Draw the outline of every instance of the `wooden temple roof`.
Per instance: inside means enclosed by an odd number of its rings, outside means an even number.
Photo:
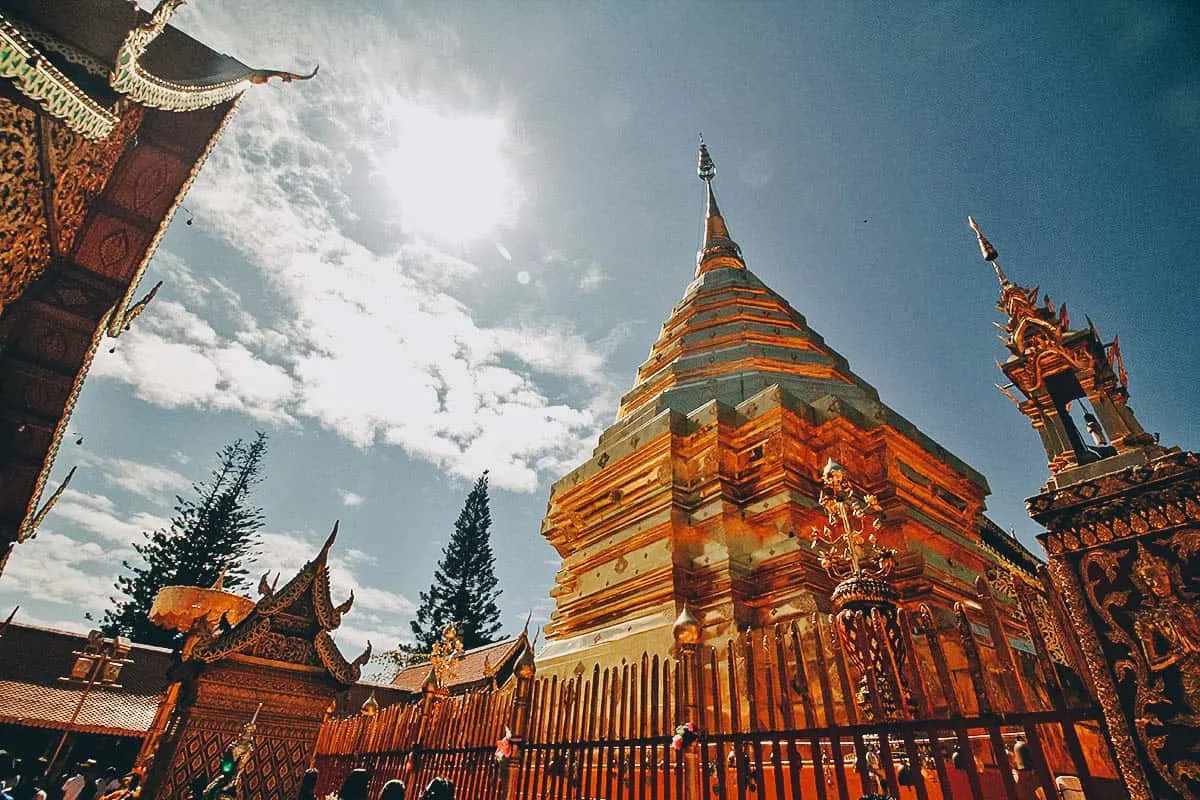
[[[197,645],[190,655],[195,661],[211,663],[233,656],[244,655],[277,662],[289,663],[297,667],[323,669],[338,683],[349,686],[360,679],[362,666],[369,660],[372,648],[369,641],[365,652],[352,662],[345,660],[331,635],[353,604],[353,592],[343,604],[335,606],[331,600],[327,557],[338,531],[337,524],[316,558],[307,563],[287,584],[277,590],[267,584],[265,575],[260,585],[261,597],[247,616],[235,625],[227,627],[208,640]]]
[[[255,70],[196,41],[166,23],[181,0],[164,0],[149,15],[126,0],[0,0],[0,128],[5,134],[5,169],[0,181],[0,273],[0,571],[12,544],[32,537],[55,495],[43,504],[46,485],[92,359],[104,339],[126,331],[154,292],[135,303],[139,282],[165,230],[245,88],[273,77],[289,80],[305,77],[277,71]]]
[[[515,637],[472,649],[464,652],[453,678],[447,679],[445,687],[452,694],[459,694],[488,686],[495,680],[497,686],[503,685],[508,679],[519,656],[529,644],[525,633]],[[403,669],[397,672],[392,681],[393,687],[419,695],[431,669],[430,663],[426,661]]]
[[[58,680],[70,672],[78,651],[88,643],[86,635],[13,622],[0,637],[0,723],[63,730],[83,696],[83,686]],[[95,687],[89,691],[72,730],[97,734],[141,737],[149,729],[159,705],[159,695],[166,685],[172,651],[163,648],[133,644],[127,657],[132,661],[122,669],[117,687]]]

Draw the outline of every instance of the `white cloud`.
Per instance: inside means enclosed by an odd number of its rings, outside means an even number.
[[[350,507],[357,507],[362,505],[365,501],[365,497],[352,491],[344,489],[338,489],[337,491],[343,505]]]
[[[443,218],[472,209],[493,224],[510,224],[519,206],[512,136],[503,108],[478,104],[462,86],[413,85],[405,76],[446,75],[444,53],[425,52],[428,42],[404,43],[391,31],[347,32],[343,16],[318,12],[313,41],[295,44],[327,67],[314,82],[250,92],[201,173],[187,203],[208,230],[241,252],[264,279],[284,326],[265,326],[242,311],[235,294],[218,282],[192,279],[187,288],[214,306],[234,308],[227,316],[235,331],[227,338],[178,303],[152,304],[114,354],[98,357],[94,373],[131,383],[141,399],[167,408],[192,407],[237,411],[267,422],[290,423],[307,417],[362,448],[389,443],[466,479],[489,467],[496,488],[532,492],[542,474],[570,466],[589,448],[600,428],[587,399],[607,383],[605,343],[593,343],[564,322],[480,324],[471,310],[451,293],[456,281],[478,275],[480,268],[411,235],[413,229],[437,234]],[[406,236],[384,248],[361,239],[363,229],[383,230],[387,221],[376,204],[360,201],[372,181],[390,181],[398,158],[411,170],[430,168],[463,148],[444,148],[446,138],[487,133],[486,165],[474,163],[467,172],[496,169],[497,194],[481,197],[472,181],[405,182],[399,209]],[[255,27],[224,10],[207,6],[181,16],[212,42]],[[271,43],[231,42],[231,49],[269,59]],[[591,286],[601,279],[593,270],[582,279]]]
[[[146,464],[124,459],[103,459],[102,477],[110,484],[148,499],[168,503],[173,500],[175,492],[185,490],[193,484],[190,479],[176,471],[162,466]]]
[[[101,612],[109,606],[109,597],[115,593],[113,573],[119,566],[123,551],[106,549],[98,543],[82,541],[50,531],[41,531],[35,540],[15,548],[4,573],[3,589],[16,595],[22,602],[32,600],[73,607],[82,611]]]
[[[294,381],[283,366],[266,361],[249,350],[243,343],[222,338],[206,321],[174,301],[165,301],[159,305],[152,304],[129,331],[123,334],[114,352],[100,351],[93,366],[93,375],[119,379],[134,386],[138,397],[148,402],[168,408],[197,407],[242,412],[258,420],[291,425],[296,421],[285,409],[295,393]]]
[[[584,270],[580,277],[578,286],[581,291],[588,292],[595,291],[607,278],[603,270],[600,265],[593,262]]]
[[[141,540],[143,532],[150,532],[169,526],[170,521],[165,518],[144,512],[137,512],[125,518],[120,514],[112,500],[102,495],[82,492],[67,488],[46,519],[51,525],[58,518],[70,521],[80,528],[110,541],[125,544]],[[40,534],[36,541],[43,542]]]
[[[416,610],[413,603],[398,593],[364,584],[356,573],[354,564],[362,564],[361,552],[349,548],[344,555],[336,543],[329,557],[331,588],[335,601],[339,602],[353,590],[355,597],[354,609],[379,612],[384,619],[410,615]],[[318,554],[321,544],[314,539],[292,533],[264,532],[261,536],[262,544],[257,566],[259,572],[268,571],[282,574],[281,585],[297,573],[304,565]]]

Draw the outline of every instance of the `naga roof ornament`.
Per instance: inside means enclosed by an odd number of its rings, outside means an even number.
[[[340,625],[342,615],[349,610],[351,600],[335,607],[329,595],[328,554],[340,527],[336,524],[318,555],[304,566],[290,581],[277,590],[267,584],[266,575],[260,582],[260,598],[244,619],[231,626],[223,626],[205,641],[198,643],[191,656],[202,663],[211,663],[239,653],[302,665],[323,667],[338,682],[348,686],[361,678],[361,669],[371,658],[372,646],[368,641],[365,651],[353,661],[347,661],[329,634]]]
[[[211,107],[233,98],[250,85],[267,83],[272,77],[287,82],[312,79],[317,73],[317,68],[307,75],[278,70],[248,69],[242,73],[210,82],[181,82],[169,80],[154,74],[144,67],[141,60],[150,44],[162,33],[172,15],[187,0],[160,0],[147,22],[132,29],[119,50],[110,80],[111,87],[116,91],[148,107],[174,111],[191,111]]]
[[[1048,296],[1041,296],[1039,287],[1028,288],[1017,285],[1008,279],[998,261],[998,252],[982,232],[973,217],[968,216],[968,223],[976,235],[982,257],[993,265],[1001,285],[1001,296],[996,307],[1009,317],[1007,324],[997,326],[1005,333],[1000,338],[1013,355],[1018,356],[1042,349],[1049,345],[1060,345],[1064,334],[1070,331],[1066,304],[1057,307]]]
[[[55,67],[22,32],[16,24],[0,13],[0,77],[9,79],[17,90],[40,106],[48,114],[63,121],[69,128],[90,140],[105,139],[113,130],[119,121],[118,115],[100,105]]]
[[[739,246],[731,238],[726,224],[719,210],[712,185],[712,181],[716,174],[716,168],[701,134],[699,138],[699,149],[697,169],[698,176],[706,185],[706,213],[703,245],[697,257],[696,277],[708,271],[724,267],[739,269],[746,269]]]

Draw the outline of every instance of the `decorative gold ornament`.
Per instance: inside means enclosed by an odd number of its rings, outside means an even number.
[[[211,107],[232,99],[253,84],[263,84],[276,77],[284,82],[308,80],[316,75],[317,69],[306,75],[276,70],[247,70],[244,75],[203,84],[181,83],[168,80],[153,74],[141,62],[141,58],[154,40],[162,33],[174,12],[186,0],[161,0],[152,13],[149,21],[132,29],[119,50],[109,83],[113,89],[145,106],[173,111],[191,111]]]
[[[430,654],[431,674],[440,693],[446,693],[448,684],[457,677],[458,668],[463,652],[463,646],[457,622],[451,621],[443,629],[441,641],[435,643]]]
[[[879,547],[874,531],[880,527],[882,510],[875,495],[869,493],[859,496],[850,485],[843,466],[829,458],[822,472],[823,489],[818,501],[827,514],[829,524],[820,529],[811,528],[812,547],[819,552],[821,565],[831,577],[838,581],[861,575],[882,579],[893,572],[895,551]],[[869,517],[871,521],[872,532],[867,533],[865,525],[856,526],[852,520],[864,520]]]

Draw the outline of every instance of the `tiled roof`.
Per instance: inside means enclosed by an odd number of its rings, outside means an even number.
[[[414,698],[414,693],[388,683],[377,683],[373,681],[359,681],[348,689],[335,695],[335,709],[331,716],[336,717],[354,716],[360,714],[361,705],[373,694],[380,709],[394,705],[408,702]]]
[[[62,729],[67,726],[83,694],[81,688],[42,686],[25,682],[0,680],[0,722],[46,728]],[[96,733],[141,736],[149,729],[159,704],[159,695],[147,695],[94,688],[88,693],[72,730]]]
[[[519,636],[466,651],[459,663],[455,676],[446,686],[453,694],[456,688],[468,687],[486,680],[500,672],[506,667],[511,667],[510,663],[521,651],[524,638]],[[429,661],[398,671],[392,682],[392,686],[419,694],[430,670]]]
[[[0,637],[0,722],[37,727],[62,729],[68,724],[83,695],[82,686],[58,680],[69,673],[76,657],[74,653],[86,644],[86,637],[80,634],[14,623]],[[122,669],[118,687],[94,688],[88,693],[73,729],[91,732],[133,736],[140,736],[148,729],[159,704],[158,696],[166,684],[166,675],[172,652],[163,648],[133,644],[128,657],[133,661]]]

